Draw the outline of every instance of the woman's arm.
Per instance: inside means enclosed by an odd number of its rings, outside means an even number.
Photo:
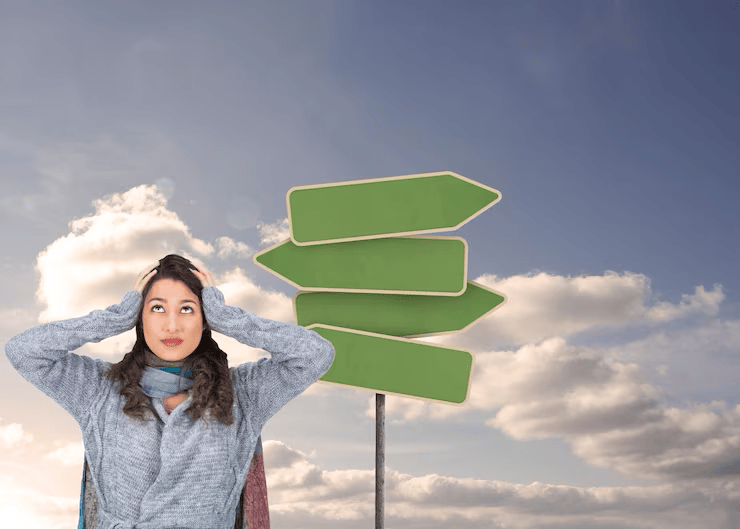
[[[4,347],[10,364],[27,380],[73,415],[78,422],[89,407],[90,398],[100,391],[104,382],[102,376],[108,366],[108,362],[68,352],[90,342],[97,342],[134,328],[142,298],[136,290],[127,293],[120,304],[111,306],[104,310],[96,310],[86,316],[40,325],[23,332],[12,338]]]
[[[297,325],[260,318],[237,307],[225,305],[223,294],[215,287],[206,287],[202,295],[206,318],[212,329],[250,346],[263,349],[272,355],[270,359],[263,358],[254,363],[245,363],[237,368],[238,386],[233,389],[247,395],[255,410],[260,426],[289,401],[300,394],[330,369],[336,353],[332,343],[315,332]]]

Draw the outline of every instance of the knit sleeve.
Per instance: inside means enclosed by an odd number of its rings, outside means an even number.
[[[13,337],[5,346],[6,357],[21,376],[59,404],[80,423],[85,411],[89,408],[92,397],[100,392],[104,384],[103,373],[110,363],[69,352],[89,342],[96,342],[134,328],[141,302],[141,296],[136,290],[127,293],[120,304],[111,306],[104,310],[96,310],[85,316],[36,326]]]
[[[282,407],[305,390],[328,371],[334,359],[335,351],[332,343],[315,332],[293,324],[264,319],[235,307],[225,305],[223,295],[215,286],[203,289],[203,303],[207,321],[214,330],[231,337],[249,346],[266,350],[272,357],[263,358],[253,363],[246,363],[236,368],[235,390],[246,395],[261,426]]]

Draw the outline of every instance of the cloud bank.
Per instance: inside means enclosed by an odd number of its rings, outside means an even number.
[[[673,350],[710,343],[732,348],[740,334],[740,322],[719,322],[716,318],[724,296],[721,284],[708,291],[701,284],[677,303],[657,300],[645,275],[608,271],[600,276],[564,277],[540,272],[504,278],[486,274],[475,280],[507,295],[507,304],[462,334],[419,339],[473,350],[476,357],[470,398],[463,408],[391,396],[386,400],[388,421],[466,421],[471,412],[486,413],[485,424],[519,440],[561,438],[588,464],[611,468],[631,477],[663,480],[654,486],[589,488],[537,483],[521,484],[430,475],[412,476],[386,470],[386,523],[414,527],[501,527],[514,528],[643,527],[650,523],[676,527],[734,527],[737,519],[740,430],[740,406],[732,407],[721,401],[680,407],[666,405],[666,392],[646,378],[642,363],[647,353],[658,352],[666,359]],[[37,256],[39,322],[75,317],[119,302],[143,267],[168,253],[179,253],[210,269],[230,259],[246,259],[245,267],[231,266],[213,274],[228,303],[273,320],[293,322],[291,299],[282,293],[262,290],[248,275],[254,250],[244,243],[222,236],[211,242],[197,238],[175,212],[169,210],[163,186],[140,186],[94,201],[95,214],[70,222],[68,234],[54,241]],[[271,512],[276,525],[314,527],[365,527],[373,516],[373,472],[365,470],[321,470],[302,453],[274,440],[265,442]],[[67,498],[46,498],[44,504],[15,470],[3,473],[0,495],[38,515],[27,527],[61,527],[76,514],[76,503]],[[33,456],[46,464],[72,468],[81,463],[81,444],[61,441],[52,446],[40,445],[18,424],[0,425],[0,442],[6,454],[21,454],[44,446],[44,453]],[[648,336],[619,345],[577,345],[578,337],[590,332],[622,331],[637,328]],[[226,337],[216,336],[234,366],[265,354]],[[131,332],[86,347],[105,358],[128,350],[134,341]],[[288,238],[286,219],[271,225],[259,224],[262,246]],[[665,331],[664,325],[701,317],[712,319],[710,325],[674,333]],[[6,520],[17,519],[20,511],[5,500],[0,509]],[[25,321],[28,315],[12,313],[14,320]],[[374,404],[370,402],[366,414],[374,415]]]

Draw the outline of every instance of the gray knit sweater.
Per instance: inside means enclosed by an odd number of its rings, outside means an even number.
[[[268,419],[327,372],[334,360],[335,350],[331,343],[315,332],[296,325],[264,319],[235,307],[225,305],[223,295],[215,286],[203,289],[203,304],[206,318],[212,329],[253,347],[265,349],[272,357],[230,368],[234,391],[233,424],[228,426],[214,420],[206,425],[202,419],[194,422],[184,413],[192,400],[192,395],[168,415],[160,398],[151,398],[161,420],[149,420],[144,424],[123,414],[124,398],[119,393],[117,384],[103,376],[112,363],[69,352],[88,342],[96,342],[133,328],[142,299],[137,291],[128,292],[121,303],[82,317],[36,326],[12,338],[4,348],[10,363],[27,380],[69,412],[80,425],[87,458],[98,495],[100,520],[98,529],[233,529],[239,497],[246,480],[257,438]]]

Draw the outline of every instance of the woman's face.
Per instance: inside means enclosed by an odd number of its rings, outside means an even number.
[[[203,329],[201,308],[197,296],[181,281],[170,279],[161,279],[153,283],[144,302],[142,316],[143,330],[146,343],[150,350],[160,358],[164,360],[175,361],[183,359],[191,354],[200,343]]]

